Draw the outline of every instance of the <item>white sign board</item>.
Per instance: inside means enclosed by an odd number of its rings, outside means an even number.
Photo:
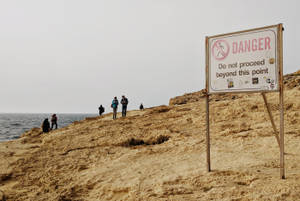
[[[248,31],[243,31],[234,33],[208,37],[207,42],[207,51],[208,67],[207,72],[208,86],[208,93],[240,92],[259,91],[278,91],[279,87],[278,78],[279,74],[278,65],[278,25],[268,27],[255,29]]]

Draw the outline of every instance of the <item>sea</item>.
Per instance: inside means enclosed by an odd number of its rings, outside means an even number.
[[[47,118],[50,120],[52,114],[45,114],[47,113],[39,114],[26,114],[24,113],[20,114],[4,113],[0,113],[0,142],[3,141],[7,141],[19,138],[21,134],[35,127],[41,127],[41,125],[44,119]],[[96,114],[57,114],[58,120],[58,128],[61,128],[66,126],[70,124],[75,121],[79,121],[84,119],[87,117],[93,117],[98,115]]]

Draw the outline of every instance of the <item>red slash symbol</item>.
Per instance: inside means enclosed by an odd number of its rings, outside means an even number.
[[[217,40],[213,45],[212,49],[212,53],[215,59],[218,60],[222,60],[226,58],[228,56],[230,48],[228,42],[224,40]]]

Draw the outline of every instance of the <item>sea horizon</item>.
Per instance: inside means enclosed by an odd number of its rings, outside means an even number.
[[[19,138],[23,133],[33,128],[37,127],[41,127],[42,122],[46,118],[50,118],[52,113],[0,113],[0,142],[5,141],[7,141]],[[58,117],[58,128],[66,127],[67,126],[75,121],[79,121],[89,117],[99,116],[98,115],[97,113],[56,113]]]

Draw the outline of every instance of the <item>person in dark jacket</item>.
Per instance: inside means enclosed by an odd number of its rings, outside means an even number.
[[[118,103],[117,97],[114,97],[113,101],[112,102],[111,106],[113,109],[113,119],[116,119],[117,117],[117,112],[119,101]]]
[[[104,113],[105,109],[101,104],[99,108],[98,107],[99,111],[99,114],[100,116]]]
[[[48,118],[47,118],[43,121],[42,128],[42,129],[44,133],[48,133],[50,129],[50,124],[48,120]]]
[[[55,124],[55,128],[56,130],[58,126],[57,123],[57,118],[56,114],[53,114],[51,118],[51,131],[53,128]]]
[[[121,100],[122,108],[122,117],[126,117],[127,107],[128,103],[128,99],[123,95]]]
[[[141,102],[139,109],[142,110],[144,109],[144,107],[142,103]]]

